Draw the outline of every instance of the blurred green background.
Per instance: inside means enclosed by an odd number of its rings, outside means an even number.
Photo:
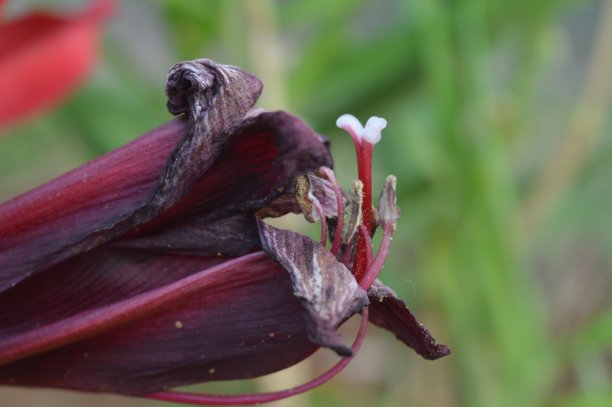
[[[356,175],[351,140],[333,125],[340,114],[352,113],[364,121],[373,114],[387,118],[389,125],[375,151],[375,189],[379,189],[387,173],[397,174],[401,216],[389,263],[380,277],[396,290],[439,341],[450,345],[455,353],[437,362],[424,361],[380,330],[371,328],[362,352],[343,374],[315,391],[274,405],[283,406],[612,406],[612,150],[610,97],[612,93],[612,1],[528,0],[261,0],[257,1],[121,0],[117,11],[105,26],[100,61],[93,76],[64,105],[0,136],[0,200],[7,199],[122,144],[169,119],[163,91],[167,69],[178,60],[205,57],[242,67],[258,75],[266,84],[259,107],[288,110],[304,118],[315,130],[332,138],[337,174],[346,187]],[[165,403],[111,396],[99,396],[65,392],[1,388],[0,406],[161,406]],[[255,382],[197,386],[200,391],[270,390],[298,384],[333,363],[332,353],[322,350],[313,360]],[[6,13],[9,17],[37,6],[71,10],[82,1],[10,1]]]

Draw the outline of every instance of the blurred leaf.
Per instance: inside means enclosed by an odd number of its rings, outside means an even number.
[[[565,397],[565,399],[558,401],[557,406],[562,407],[609,407],[612,402],[612,390],[605,391],[591,392],[574,395],[570,395]]]
[[[587,355],[591,355],[595,353],[608,352],[612,352],[612,310],[595,317],[588,325],[584,326],[569,339],[569,355],[571,359],[579,359]]]

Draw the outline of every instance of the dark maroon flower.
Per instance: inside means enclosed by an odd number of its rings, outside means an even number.
[[[359,156],[360,180],[348,195],[336,183],[326,142],[295,117],[283,112],[250,112],[261,91],[261,81],[242,70],[203,59],[176,64],[169,73],[167,89],[169,110],[180,117],[77,169],[0,206],[0,384],[51,387],[98,392],[111,392],[190,402],[252,403],[285,397],[321,383],[346,365],[362,340],[367,320],[390,331],[424,357],[432,360],[450,353],[446,346],[437,344],[390,289],[375,279],[383,265],[399,212],[395,204],[395,178],[388,177],[376,211],[373,207],[369,169],[372,147],[384,124],[377,118],[362,129],[348,115],[338,122],[353,135]],[[249,378],[281,370],[306,358],[322,345],[345,357],[336,368],[313,382],[287,392],[221,398],[166,392],[169,388],[204,381]],[[262,218],[301,211],[308,220],[322,222],[322,239],[319,243],[295,232],[276,229],[262,222]],[[362,329],[354,347],[346,346],[335,329],[358,311],[363,313]],[[383,230],[382,244],[374,257],[369,238],[379,226]],[[330,250],[326,245],[328,235],[333,238]]]

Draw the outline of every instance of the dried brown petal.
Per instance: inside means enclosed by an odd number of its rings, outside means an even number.
[[[277,229],[260,222],[260,234],[263,248],[288,271],[292,279],[294,294],[300,299],[305,310],[305,315],[310,340],[320,345],[328,347],[336,351],[340,356],[350,356],[352,352],[350,348],[343,343],[336,330],[339,325],[349,317],[363,308],[368,302],[366,293],[358,285],[348,269],[342,264],[322,245],[303,235],[289,231]]]

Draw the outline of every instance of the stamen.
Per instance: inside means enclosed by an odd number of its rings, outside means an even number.
[[[191,393],[168,391],[159,392],[147,395],[146,398],[171,402],[198,405],[251,405],[270,402],[286,398],[306,392],[323,384],[341,372],[351,361],[357,353],[363,342],[366,333],[368,322],[368,309],[367,307],[362,310],[362,319],[358,333],[351,347],[354,356],[346,357],[341,360],[329,370],[318,377],[304,384],[290,389],[274,392],[249,394],[235,395],[215,395]]]
[[[337,208],[337,221],[336,228],[331,250],[330,250],[332,254],[337,255],[341,245],[342,241],[343,227],[343,215],[345,203],[343,193],[335,177],[334,172],[330,169],[326,167],[322,167],[321,169],[331,183],[334,190],[336,196]]]
[[[386,127],[387,123],[385,119],[374,116],[369,119],[364,129],[360,121],[350,114],[344,114],[338,119],[336,125],[350,134],[355,144],[359,178],[363,184],[363,193],[362,216],[363,222],[370,236],[374,234],[376,224],[372,199],[372,165],[373,145],[381,140],[381,131]],[[368,249],[365,244],[364,239],[360,237],[357,244],[357,253],[353,269],[353,273],[357,281],[361,281],[368,267],[366,258]]]
[[[326,246],[327,244],[327,223],[324,211],[319,201],[314,196],[310,196],[311,200],[318,214],[321,225],[321,234],[320,241],[321,245]]]

